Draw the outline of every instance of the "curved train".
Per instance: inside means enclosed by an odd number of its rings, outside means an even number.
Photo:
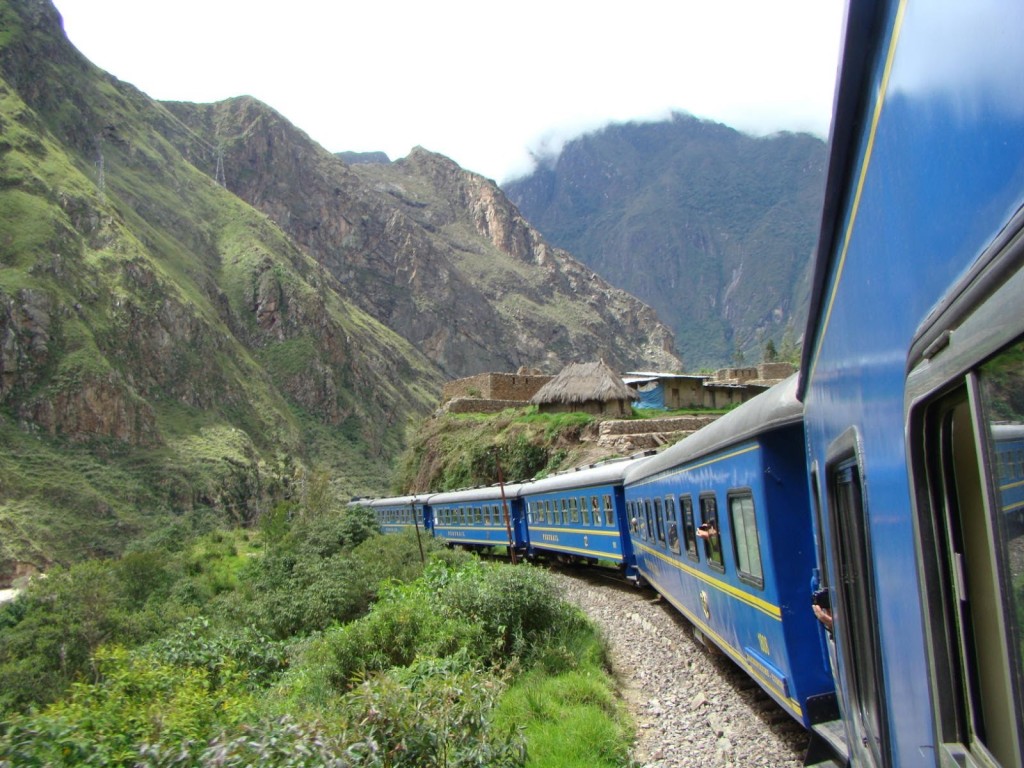
[[[612,560],[635,579],[649,582],[813,733],[807,764],[868,766],[1024,767],[1024,248],[1024,44],[1024,3],[993,0],[977,3],[853,0],[848,4],[830,140],[829,165],[799,378],[779,386],[656,456],[632,459],[506,487],[504,500],[488,490],[370,502],[383,514],[405,515],[450,541],[500,541],[525,554]],[[441,526],[431,510],[435,499],[447,511]]]

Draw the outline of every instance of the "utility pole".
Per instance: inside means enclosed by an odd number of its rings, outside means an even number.
[[[499,450],[495,446],[494,453],[501,496],[503,513],[509,545],[510,560],[513,565],[517,565],[517,558],[510,518],[508,505],[505,493],[503,474],[499,454]]]

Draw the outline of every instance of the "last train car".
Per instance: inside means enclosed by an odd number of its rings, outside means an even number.
[[[519,552],[525,550],[527,537],[518,484],[504,484],[434,494],[428,499],[433,521],[434,536],[450,544],[475,549],[498,547],[507,547]]]
[[[796,379],[794,375],[625,474],[625,495],[633,530],[633,545],[639,574],[691,621],[701,636],[725,652],[787,711],[805,726],[836,719],[835,696],[822,635],[811,608],[814,547],[807,496],[801,404],[796,400]]]
[[[811,491],[821,549],[820,571],[830,593],[835,633],[828,646],[842,709],[847,755],[855,766],[1021,767],[1024,745],[1024,535],[1014,515],[1007,513],[1015,483],[1000,456],[1003,427],[1024,424],[1024,62],[1024,2],[908,2],[851,2],[834,112],[826,193],[801,370]]]
[[[429,507],[425,504],[426,494],[384,498],[359,500],[353,501],[349,506],[362,506],[370,508],[375,512],[378,524],[382,533],[396,533],[409,529],[420,528],[429,533],[431,525]]]
[[[527,521],[529,550],[531,556],[556,558],[563,561],[592,563],[605,562],[620,568],[627,577],[635,578],[634,560],[630,540],[624,502],[623,479],[629,469],[647,459],[639,456],[611,460],[570,470],[523,484],[521,493]]]

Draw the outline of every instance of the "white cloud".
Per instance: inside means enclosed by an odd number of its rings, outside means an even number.
[[[760,133],[784,129],[827,133],[841,23],[841,0],[712,1],[664,0],[611,6],[576,0],[524,0],[510,5],[451,0],[385,0],[326,3],[314,0],[269,4],[237,0],[178,0],[173,3],[132,0],[56,0],[71,41],[99,66],[157,98],[205,102],[248,93],[272,106],[330,150],[383,150],[396,159],[418,144],[452,157],[464,167],[501,180],[528,168],[531,149],[616,120],[661,118],[674,109],[725,122],[743,130]]]

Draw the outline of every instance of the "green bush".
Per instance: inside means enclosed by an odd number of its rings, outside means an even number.
[[[256,702],[230,674],[222,675],[222,685],[214,686],[204,669],[172,666],[113,646],[98,650],[94,657],[99,678],[98,684],[74,683],[68,698],[49,706],[41,712],[15,716],[8,721],[0,741],[0,760],[12,766],[136,766],[136,759],[147,744],[171,745],[181,755],[193,759],[208,741],[227,727],[255,719]]]
[[[524,765],[526,754],[523,738],[514,726],[496,728],[493,723],[493,712],[504,685],[471,664],[465,654],[458,654],[446,660],[421,659],[406,669],[372,677],[351,692],[344,701],[344,719],[348,724],[349,753],[354,759],[354,765],[396,768],[466,768],[484,766],[491,768],[513,768]]]

